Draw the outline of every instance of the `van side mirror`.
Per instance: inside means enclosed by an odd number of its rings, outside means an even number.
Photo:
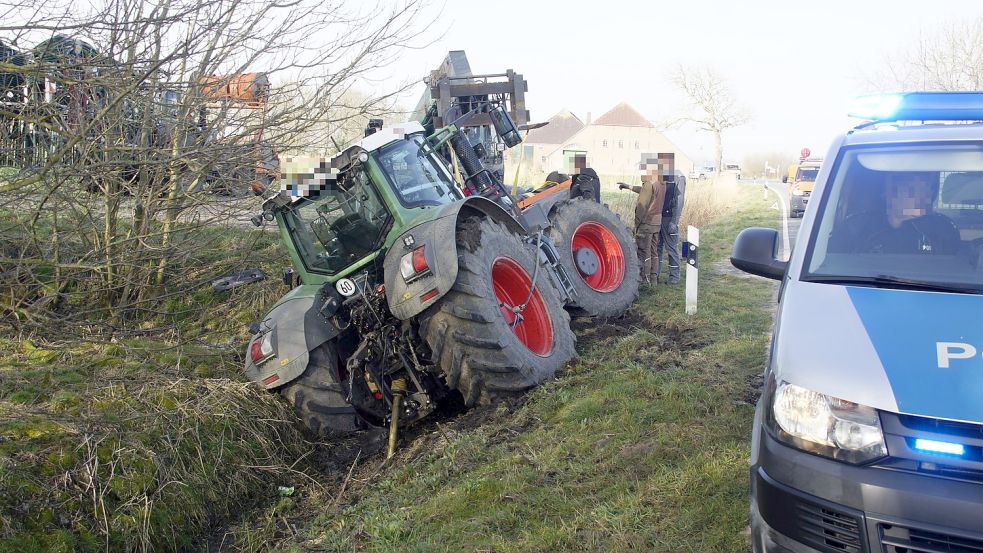
[[[787,185],[788,180],[788,176],[786,175],[782,177],[782,183],[786,183]]]
[[[731,257],[732,266],[748,273],[780,281],[784,276],[788,267],[788,262],[779,260],[778,255],[779,234],[777,230],[768,228],[753,227],[742,230],[734,244]]]

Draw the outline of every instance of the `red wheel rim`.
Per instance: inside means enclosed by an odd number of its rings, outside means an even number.
[[[499,257],[494,261],[492,269],[492,282],[496,298],[499,302],[502,315],[521,343],[534,354],[545,358],[551,353],[553,344],[553,332],[551,320],[539,290],[535,290],[524,309],[517,315],[511,308],[522,304],[529,296],[529,292],[532,285],[531,278],[525,269],[514,260],[507,257]]]
[[[610,292],[618,288],[624,279],[625,269],[625,262],[623,250],[615,235],[605,226],[596,222],[586,222],[577,227],[571,243],[571,254],[582,248],[588,248],[598,257],[598,270],[592,275],[584,275],[578,271],[579,275],[591,289],[601,292]]]

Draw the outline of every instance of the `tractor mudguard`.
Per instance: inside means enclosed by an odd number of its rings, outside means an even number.
[[[309,360],[309,352],[338,335],[339,331],[319,313],[326,298],[320,293],[321,285],[303,285],[295,288],[276,304],[260,324],[260,332],[252,337],[246,352],[245,372],[248,378],[268,389],[275,389],[297,378],[306,370]],[[253,362],[251,352],[254,342],[262,341],[268,333],[272,333],[271,341],[273,352],[270,357],[260,362],[258,366]]]
[[[458,272],[458,261],[456,235],[458,221],[462,216],[471,215],[484,216],[504,224],[511,231],[523,236],[527,230],[508,212],[493,201],[475,195],[462,201],[442,206],[434,218],[408,229],[399,236],[388,251],[384,262],[385,290],[390,310],[397,319],[406,320],[420,313],[448,292],[456,281]],[[400,262],[402,258],[420,247],[425,247],[424,254],[429,270],[406,283],[400,272]]]

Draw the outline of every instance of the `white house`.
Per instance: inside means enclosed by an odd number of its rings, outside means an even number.
[[[522,146],[511,151],[509,160],[513,169],[520,159],[525,171],[533,173],[547,173],[554,169],[569,172],[573,169],[572,160],[576,154],[586,154],[588,166],[594,169],[602,177],[602,181],[608,183],[619,180],[636,180],[643,155],[654,157],[657,153],[674,152],[676,168],[686,174],[693,168],[693,161],[676,146],[649,121],[627,103],[621,102],[595,120],[589,121],[585,125],[571,113],[564,110],[554,116],[546,127],[531,131]]]

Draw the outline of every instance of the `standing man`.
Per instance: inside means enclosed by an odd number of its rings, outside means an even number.
[[[657,284],[659,266],[656,256],[656,249],[663,216],[662,212],[666,190],[662,177],[662,169],[657,159],[644,154],[640,166],[641,174],[641,185],[630,186],[623,183],[619,183],[619,188],[632,190],[638,194],[637,202],[635,208],[635,229],[637,248],[640,263],[641,283],[653,285]]]
[[[674,153],[659,153],[657,157],[658,163],[662,168],[663,181],[665,185],[665,193],[659,237],[654,260],[654,271],[657,278],[661,271],[663,249],[666,250],[668,261],[667,284],[676,284],[680,282],[679,221],[683,208],[686,182],[684,175],[674,169]]]

